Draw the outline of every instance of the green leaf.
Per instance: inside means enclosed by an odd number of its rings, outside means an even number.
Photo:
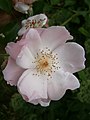
[[[39,0],[39,1],[34,3],[33,10],[34,14],[38,14],[43,12],[44,4],[45,3],[41,0]]]
[[[46,13],[50,13],[51,15],[52,9],[52,5],[47,3],[45,3],[45,5],[43,9],[44,12]]]
[[[79,30],[81,33],[87,37],[90,37],[90,33],[83,27],[80,27]]]
[[[86,80],[86,74],[84,70],[79,72],[78,71],[79,77],[81,80]]]
[[[81,102],[89,103],[90,105],[90,78],[89,80],[87,79],[88,80],[83,80],[83,81],[80,88],[80,92],[78,93],[78,97]]]
[[[74,0],[65,0],[65,7],[68,6],[72,6],[77,2]]]
[[[85,2],[89,7],[90,10],[90,0],[85,0]]]
[[[17,22],[12,22],[8,24],[0,30],[0,33],[2,33],[6,36],[5,37],[1,39],[1,43],[6,45],[8,42],[14,41],[17,35],[18,29],[19,31],[19,26]]]
[[[23,109],[24,105],[25,107],[25,102],[22,98],[20,94],[16,93],[12,96],[11,101],[11,105],[14,111],[19,111],[17,110]]]
[[[85,41],[85,46],[87,55],[89,52],[90,54],[90,39],[89,39]]]
[[[51,0],[51,4],[54,5],[58,4],[58,2],[59,4],[61,0]]]
[[[84,69],[83,71],[81,71],[78,73],[81,80],[82,80],[81,83],[80,92],[78,93],[78,97],[81,102],[85,102],[90,104],[90,68],[88,68]]]
[[[0,9],[1,9],[9,13],[13,12],[12,11],[12,0],[0,0]]]
[[[80,20],[77,16],[76,18],[73,18],[72,21],[73,23],[80,24]]]

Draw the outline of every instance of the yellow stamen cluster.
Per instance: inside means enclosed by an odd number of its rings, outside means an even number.
[[[35,56],[35,61],[33,62],[35,65],[35,66],[37,73],[32,75],[36,75],[40,76],[40,74],[46,75],[51,78],[52,76],[51,77],[52,73],[53,72],[54,72],[60,68],[58,64],[59,64],[57,56],[57,54],[54,55],[53,52],[50,51],[50,49],[46,48],[44,52],[44,50],[39,50],[39,54],[38,52],[36,58]]]

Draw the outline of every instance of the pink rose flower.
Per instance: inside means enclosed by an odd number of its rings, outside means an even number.
[[[85,63],[85,52],[82,46],[74,42],[65,42],[68,40],[74,39],[73,38],[65,27],[61,26],[51,26],[53,27],[45,28],[37,28],[35,29],[31,28],[23,37],[19,42],[15,43],[9,43],[6,48],[7,53],[10,55],[8,63],[4,71],[3,72],[5,80],[10,84],[17,85],[18,90],[21,95],[22,95],[23,99],[30,103],[37,104],[39,103],[42,106],[47,106],[49,105],[51,100],[58,100],[63,97],[67,89],[75,90],[76,89],[80,87],[80,84],[78,80],[73,74],[74,73],[81,70],[85,68],[84,61]]]

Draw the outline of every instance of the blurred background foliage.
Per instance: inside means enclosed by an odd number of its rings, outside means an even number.
[[[35,106],[29,103],[26,103],[18,93],[16,87],[11,87],[11,86],[6,84],[6,83],[3,79],[2,70],[4,65],[3,61],[7,59],[7,56],[4,49],[7,43],[11,41],[15,41],[15,39],[17,35],[17,33],[20,28],[20,21],[25,18],[27,17],[27,16],[20,13],[16,12],[13,8],[12,0],[0,0],[0,67],[1,65],[0,72],[0,120],[68,120],[90,120],[90,0],[40,0],[36,1],[33,5],[33,14],[45,13],[48,16],[49,20],[49,26],[56,25],[64,25],[71,33],[74,37],[74,41],[78,43],[84,47],[86,52],[86,69],[83,70],[75,74],[78,78],[80,80],[81,86],[78,90],[72,91],[68,90],[62,99],[58,101],[52,101],[49,107],[44,108],[39,105]]]

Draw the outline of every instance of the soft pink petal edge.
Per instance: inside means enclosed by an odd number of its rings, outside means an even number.
[[[86,61],[85,56],[85,51],[83,47],[78,44],[74,42],[68,42],[64,44],[65,45],[59,46],[57,49],[56,48],[54,52],[58,54],[60,66],[65,72],[69,72],[74,73],[79,71],[85,68],[85,59]]]
[[[25,69],[23,69],[16,65],[15,61],[10,57],[9,56],[7,66],[5,68],[2,72],[4,76],[4,78],[7,82],[7,84],[14,85],[16,85],[18,80],[19,80],[19,78],[22,74],[24,70]]]
[[[60,70],[59,72],[56,72],[54,76],[53,75],[51,80],[48,80],[48,84],[47,82],[48,88],[48,95],[49,99],[53,100],[57,100],[61,99],[64,95],[67,89],[75,90],[76,89],[80,87],[80,84],[77,78],[71,73],[66,72],[66,74],[64,71]]]
[[[20,51],[22,47],[23,46],[19,45],[19,41],[17,41],[17,43],[12,42],[8,43],[5,49],[8,54],[14,59],[16,59],[16,58]]]
[[[18,89],[19,92],[26,101],[31,103],[36,104],[36,103],[39,104],[37,103],[44,104],[43,102],[46,102],[42,100],[47,100],[48,99],[47,92],[47,81],[43,80],[43,78],[41,79],[37,76],[33,75],[33,73],[36,73],[32,70],[29,69],[25,71],[20,78],[17,85]],[[46,101],[47,104],[49,101]]]
[[[43,30],[43,31],[40,35],[41,38],[43,43],[43,46],[48,47],[50,47],[48,48],[52,50],[51,51],[58,47],[58,46],[63,44],[68,40],[74,39],[73,38],[73,36],[71,36],[68,30],[63,26],[51,26],[53,27],[49,27]],[[51,44],[52,42],[52,46]]]
[[[30,68],[34,68],[34,63],[33,65],[34,57],[31,52],[27,46],[23,46],[20,53],[18,55],[16,59],[16,64],[22,68],[26,69]]]
[[[25,34],[20,41],[20,45],[25,45],[26,44],[29,48],[32,54],[35,55],[36,55],[39,50],[39,49],[43,47],[42,45],[42,41],[38,32],[36,29],[30,28],[32,29],[28,30],[27,34],[26,32]]]

